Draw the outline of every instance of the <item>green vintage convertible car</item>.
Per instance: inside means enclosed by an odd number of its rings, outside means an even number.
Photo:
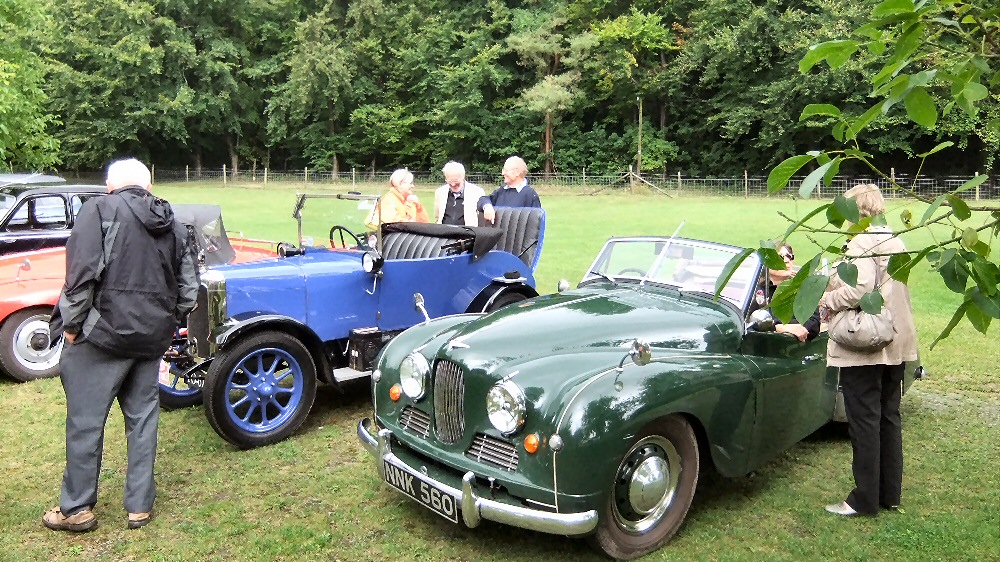
[[[577,289],[535,298],[486,314],[460,314],[428,321],[399,335],[380,352],[373,377],[374,419],[359,422],[358,439],[377,459],[378,473],[389,485],[451,521],[474,527],[483,519],[548,533],[588,537],[594,546],[616,559],[631,559],[659,548],[678,531],[692,502],[700,472],[712,466],[724,476],[744,476],[843,413],[838,400],[838,370],[825,366],[826,334],[804,344],[791,335],[774,332],[769,314],[761,306],[766,270],[756,253],[745,259],[715,300],[715,281],[740,248],[680,238],[644,237],[609,239]],[[907,384],[920,372],[912,364],[907,370]]]

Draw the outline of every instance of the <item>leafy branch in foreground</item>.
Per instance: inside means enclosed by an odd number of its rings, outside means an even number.
[[[961,195],[981,185],[988,176],[977,175],[959,187],[932,199],[917,192],[913,184],[903,185],[879,169],[862,147],[863,136],[879,119],[895,111],[917,126],[940,134],[939,118],[959,109],[981,126],[981,137],[995,145],[1000,135],[1000,120],[997,116],[1000,98],[1000,7],[992,0],[885,0],[875,7],[869,22],[855,30],[851,38],[829,41],[812,46],[800,61],[799,69],[804,75],[823,62],[835,70],[863,52],[883,65],[871,77],[873,105],[856,115],[830,104],[810,104],[801,112],[800,121],[818,121],[829,125],[831,137],[838,147],[790,157],[773,168],[768,178],[768,190],[775,193],[787,187],[792,177],[805,169],[811,169],[799,187],[799,196],[809,198],[822,182],[828,187],[847,161],[858,163],[881,178],[889,191],[929,205],[917,223],[907,210],[900,217],[907,231],[928,230],[934,242],[907,255],[892,256],[888,274],[905,283],[910,270],[923,260],[938,272],[945,286],[962,297],[949,323],[930,346],[947,337],[964,317],[977,330],[986,334],[992,319],[1000,318],[1000,269],[991,258],[1000,228],[1000,206],[970,205]],[[825,255],[842,256],[841,248],[817,242],[821,250],[793,279],[779,287],[771,307],[780,318],[805,317],[815,309],[829,275],[820,268]],[[860,221],[855,203],[840,196],[791,223],[783,238],[796,231],[848,237],[868,226]],[[919,155],[918,177],[927,159],[954,145],[946,141]],[[861,302],[872,309],[881,300],[876,289]],[[769,242],[757,249],[769,264],[774,251]],[[846,281],[852,277],[842,264],[838,272]],[[811,226],[812,222],[825,219],[825,225]]]

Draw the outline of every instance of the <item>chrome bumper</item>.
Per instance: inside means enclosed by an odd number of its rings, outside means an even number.
[[[554,513],[512,505],[481,497],[475,491],[475,475],[471,471],[464,473],[460,490],[435,479],[408,465],[392,453],[390,446],[391,431],[386,429],[380,430],[377,438],[368,430],[372,425],[371,420],[365,418],[359,422],[357,432],[359,440],[368,452],[378,459],[399,468],[424,481],[452,497],[458,502],[461,509],[462,519],[466,526],[474,529],[484,519],[516,527],[547,533],[573,536],[587,534],[595,529],[598,519],[596,509],[578,513]],[[385,480],[385,467],[382,461],[377,464],[380,477]]]

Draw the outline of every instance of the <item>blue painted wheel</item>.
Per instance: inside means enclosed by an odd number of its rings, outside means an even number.
[[[169,410],[185,408],[201,404],[203,397],[202,388],[184,378],[183,373],[194,364],[190,361],[183,362],[169,362],[165,372],[162,365],[159,377],[159,395],[161,407]]]
[[[206,416],[214,429],[226,440],[242,448],[251,448],[270,444],[284,439],[297,429],[306,418],[315,398],[317,382],[315,365],[309,351],[299,340],[287,334],[278,332],[265,332],[250,336],[220,352],[212,363],[206,376],[205,393]]]

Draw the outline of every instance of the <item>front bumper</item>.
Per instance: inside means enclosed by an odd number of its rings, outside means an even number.
[[[384,463],[388,463],[428,483],[455,499],[461,509],[462,519],[466,526],[474,529],[484,519],[512,526],[546,533],[573,536],[587,534],[594,530],[598,521],[596,509],[578,513],[555,513],[508,504],[479,496],[475,488],[475,476],[472,471],[466,472],[461,478],[461,489],[457,489],[414,468],[392,453],[390,446],[391,431],[387,429],[380,430],[377,438],[371,434],[372,421],[366,418],[359,422],[357,432],[359,440],[366,450],[380,461],[377,465],[380,477],[385,480]]]

